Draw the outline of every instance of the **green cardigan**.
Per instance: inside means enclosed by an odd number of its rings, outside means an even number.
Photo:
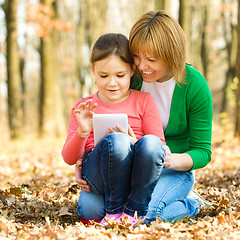
[[[213,108],[212,101],[212,97],[207,83],[203,76],[196,70],[190,66],[186,64],[186,76],[185,80],[186,84],[181,84],[177,83],[174,90],[172,100],[168,125],[165,131],[165,136],[166,142],[172,153],[187,153],[193,158],[193,166],[192,170],[204,167],[211,161],[211,148],[212,126]],[[134,88],[140,91],[142,84],[142,78],[134,78]]]

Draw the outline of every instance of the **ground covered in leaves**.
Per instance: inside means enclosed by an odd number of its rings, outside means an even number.
[[[64,140],[36,140],[17,142],[5,142],[0,144],[0,239],[144,239],[148,240],[161,239],[240,239],[240,141],[231,137],[225,138],[217,137],[213,138],[213,153],[211,163],[205,168],[196,171],[196,180],[195,189],[206,199],[215,203],[210,209],[202,209],[196,218],[189,219],[185,218],[176,223],[162,223],[159,219],[150,226],[140,225],[135,228],[131,228],[126,224],[118,225],[114,224],[104,228],[97,224],[86,226],[80,223],[76,211],[77,201],[80,190],[75,182],[74,167],[66,165],[61,158],[61,148]]]

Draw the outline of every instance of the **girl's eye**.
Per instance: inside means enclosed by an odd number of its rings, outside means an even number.
[[[125,76],[124,74],[120,75],[117,75],[117,77],[121,78]]]
[[[107,78],[107,75],[100,75],[101,78]]]

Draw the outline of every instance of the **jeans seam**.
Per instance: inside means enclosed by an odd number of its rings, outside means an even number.
[[[112,197],[112,160],[111,162],[112,156],[111,157],[112,150],[112,146],[111,141],[108,141],[107,139],[108,149],[108,157],[109,157],[108,161],[109,165],[108,170],[108,176],[109,192],[109,199],[113,198]]]
[[[83,180],[84,178],[91,187],[92,188],[96,191],[96,193],[102,196],[103,196],[91,182],[87,177],[88,176],[83,176]]]

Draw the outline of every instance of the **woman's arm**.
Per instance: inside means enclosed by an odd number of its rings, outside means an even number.
[[[193,165],[193,161],[190,155],[186,153],[174,154],[173,152],[173,155],[168,147],[169,146],[165,146],[166,154],[164,165],[164,168],[171,169],[179,171],[189,171],[192,169]]]

